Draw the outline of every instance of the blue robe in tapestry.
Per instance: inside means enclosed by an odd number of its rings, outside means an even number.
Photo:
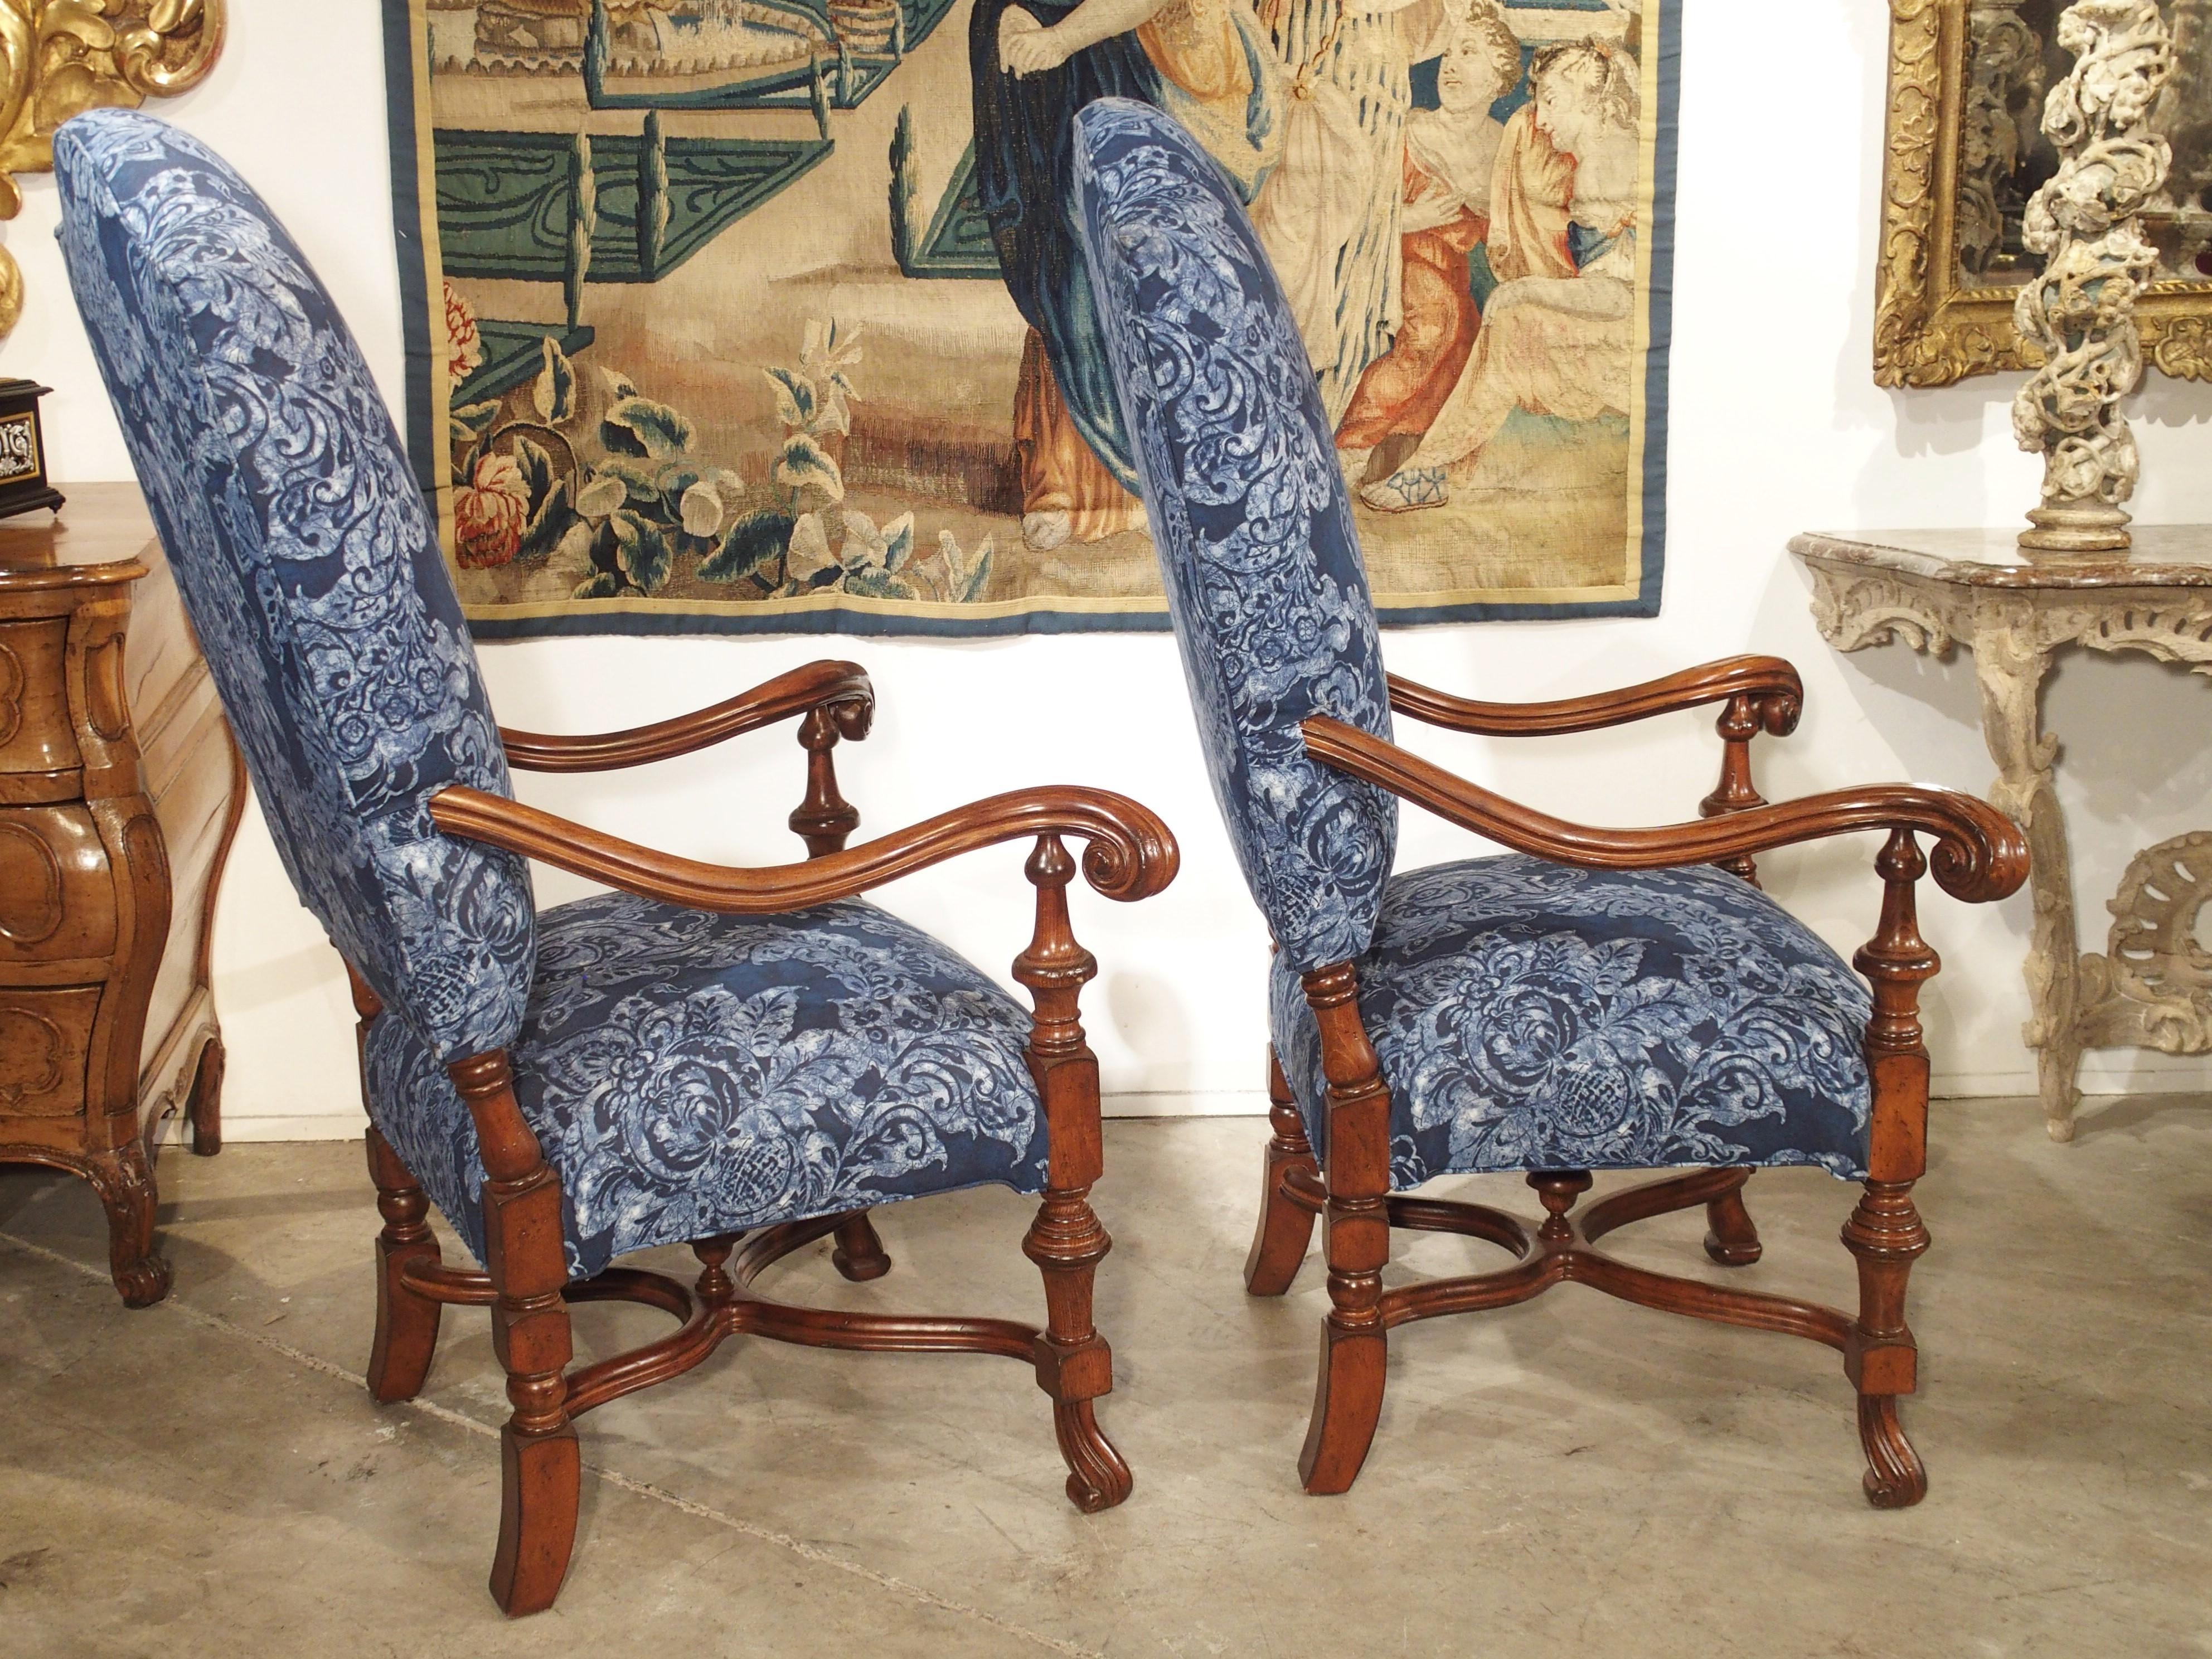
[[[1001,16],[1017,4],[1049,28],[1073,12],[1080,0],[976,0],[969,28],[978,201],[990,225],[1006,286],[1025,320],[1038,331],[1066,409],[1085,441],[1125,489],[1138,490],[1131,445],[1120,411],[1076,228],[1073,123],[1078,110],[1103,96],[1160,103],[1161,78],[1133,33],[1116,36],[1075,53],[1058,69],[1018,79],[1001,68],[998,42]]]

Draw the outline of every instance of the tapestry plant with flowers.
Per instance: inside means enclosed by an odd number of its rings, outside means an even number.
[[[852,377],[862,355],[856,332],[819,320],[807,324],[798,367],[767,369],[785,435],[768,479],[760,485],[697,454],[696,425],[678,410],[645,396],[626,375],[604,367],[585,375],[550,336],[542,341],[540,372],[499,398],[456,405],[450,413],[455,558],[463,568],[484,568],[521,562],[575,578],[570,597],[586,601],[658,595],[680,568],[743,598],[786,598],[831,590],[881,599],[972,603],[988,584],[994,548],[987,536],[970,555],[948,529],[927,558],[915,559],[914,514],[905,512],[879,528],[867,514],[848,508],[840,453],[858,393]],[[448,370],[458,385],[483,356],[476,322],[465,302],[447,285]]]

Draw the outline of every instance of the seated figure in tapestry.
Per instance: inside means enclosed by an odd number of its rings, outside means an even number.
[[[1634,388],[1640,97],[1638,64],[1627,52],[1595,39],[1544,48],[1529,66],[1531,104],[1514,118],[1528,117],[1532,128],[1519,145],[1509,129],[1492,185],[1490,256],[1499,284],[1489,298],[1465,366],[1418,443],[1389,476],[1364,482],[1360,495],[1370,507],[1396,513],[1447,503],[1454,476],[1464,480],[1516,410],[1581,422],[1630,410]],[[1541,138],[1569,167],[1563,216],[1547,166],[1527,166]]]
[[[1487,243],[1492,257],[1564,270],[1567,197],[1573,170],[1534,126],[1528,106],[1513,114],[1510,127],[1493,118],[1491,107],[1518,85],[1522,70],[1521,45],[1494,0],[1474,0],[1455,15],[1437,70],[1437,109],[1415,111],[1406,118],[1401,219],[1402,316],[1389,350],[1365,366],[1338,429],[1337,446],[1350,455],[1367,453],[1364,483],[1386,479],[1413,453],[1467,365],[1481,321],[1470,268],[1470,252]],[[1506,190],[1519,222],[1492,231],[1493,180],[1502,163],[1516,181]],[[1533,240],[1527,253],[1511,251]]]
[[[1010,295],[1029,325],[1014,404],[1015,452],[1020,466],[1024,542],[1039,551],[1143,526],[1131,448],[1121,416],[1078,237],[1072,161],[1073,115],[1097,97],[1138,98],[1174,114],[1226,170],[1247,200],[1257,193],[1281,149],[1280,72],[1246,0],[977,0],[969,25],[977,189]]]

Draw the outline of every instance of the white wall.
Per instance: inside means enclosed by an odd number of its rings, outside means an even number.
[[[1796,736],[1764,747],[1763,787],[1774,799],[1860,781],[1909,778],[1981,789],[1992,771],[1978,739],[1970,660],[1930,662],[1894,647],[1841,659],[1817,637],[1786,539],[1799,529],[2010,523],[2034,496],[2038,467],[2008,438],[2009,376],[1929,393],[1881,391],[1869,371],[1885,63],[1885,9],[1851,0],[1816,0],[1792,10],[1793,51],[1776,56],[1771,7],[1756,0],[1697,0],[1685,23],[1668,575],[1661,619],[1426,629],[1388,636],[1392,667],[1437,685],[1494,698],[1570,696],[1749,648],[1790,656],[1806,674],[1809,708]],[[1265,933],[1237,878],[1204,779],[1171,647],[1166,638],[1087,636],[955,644],[829,640],[590,640],[492,646],[483,653],[496,702],[508,723],[552,730],[609,727],[683,710],[818,655],[853,655],[870,668],[882,698],[876,736],[842,760],[848,789],[876,830],[1022,783],[1080,781],[1127,791],[1164,814],[1185,847],[1184,876],[1165,896],[1131,911],[1085,894],[1075,919],[1104,968],[1090,1000],[1094,1040],[1121,1110],[1259,1110]],[[232,0],[232,44],[207,86],[163,111],[224,151],[264,191],[317,263],[396,400],[401,377],[376,0]],[[348,1132],[359,1123],[347,1002],[336,960],[291,896],[258,821],[250,818],[225,890],[216,947],[217,994],[232,1049],[226,1117],[234,1137]],[[2072,816],[2087,941],[2132,850],[2200,823],[2212,763],[2191,739],[2212,715],[2212,686],[2142,660],[2068,659],[2046,702],[2052,728],[2071,737],[2062,791]],[[706,857],[781,861],[796,848],[781,824],[799,784],[796,748],[780,732],[626,778],[522,782],[526,798],[611,830]],[[1713,778],[1717,745],[1699,715],[1636,729],[1517,746],[1406,731],[1413,746],[1534,805],[1601,823],[1686,818]],[[2033,1068],[2018,1041],[2027,901],[1969,911],[1929,884],[1924,924],[1948,964],[1926,998],[1939,1086],[1957,1092],[2031,1092]],[[52,183],[33,179],[6,242],[26,269],[30,308],[0,353],[0,372],[46,380],[56,476],[64,482],[129,476],[51,243]],[[1008,847],[900,884],[885,899],[1000,974],[1027,936],[1020,850]],[[2144,522],[2212,519],[2212,469],[2203,464],[2212,388],[2155,380],[2135,403],[2147,482],[2136,505]],[[1866,838],[1771,857],[1769,886],[1846,951],[1869,933],[1878,897]],[[2111,1054],[2084,1067],[2091,1091],[2207,1087],[2206,1062]],[[1408,816],[1402,860],[1424,863],[1473,850],[1463,835]],[[539,889],[548,902],[579,890],[553,875]]]

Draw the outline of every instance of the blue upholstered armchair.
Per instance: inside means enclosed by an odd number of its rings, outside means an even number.
[[[1300,1471],[1310,1492],[1346,1491],[1365,1458],[1382,1398],[1387,1332],[1411,1321],[1520,1303],[1564,1280],[1698,1317],[1810,1337],[1840,1350],[1858,1398],[1869,1498],[1885,1507],[1917,1502],[1926,1480],[1895,1409],[1915,1383],[1915,1344],[1903,1314],[1907,1273],[1929,1241],[1911,1195],[1923,1167],[1928,1073],[1916,994],[1938,965],[1914,921],[1924,834],[1941,886],[1969,902],[2003,897],[2025,878],[2026,847],[2012,823],[1972,797],[1877,786],[1769,807],[1751,786],[1749,742],[1795,726],[1802,690],[1787,663],[1744,657],[1612,694],[1548,705],[1478,704],[1387,677],[1345,488],[1304,349],[1232,187],[1181,128],[1149,106],[1110,100],[1079,113],[1077,161],[1087,258],[1215,790],[1249,884],[1277,940],[1272,992],[1273,1128],[1247,1286],[1260,1296],[1285,1291],[1323,1213],[1330,1294],[1316,1405]],[[1541,816],[1453,776],[1392,745],[1392,711],[1462,732],[1514,736],[1583,730],[1717,702],[1725,763],[1704,823],[1643,830],[1595,830]],[[1843,1237],[1859,1268],[1858,1314],[1630,1267],[1595,1247],[1630,1221],[1705,1205],[1717,1262],[1747,1266],[1761,1249],[1741,1194],[1753,1168],[1796,1164],[1864,1183]],[[1852,968],[1757,888],[1754,852],[1858,830],[1882,831],[1881,923]],[[1392,1227],[1456,1232],[1504,1247],[1517,1264],[1492,1273],[1383,1289]],[[1399,797],[1516,850],[1508,854],[1393,873]],[[1524,1171],[1547,1214],[1538,1229],[1490,1207],[1410,1194],[1433,1176]],[[1573,1211],[1594,1170],[1684,1170]]]
[[[832,747],[868,729],[870,685],[851,664],[819,663],[691,716],[599,738],[548,738],[497,728],[426,506],[356,345],[297,247],[239,175],[194,140],[141,113],[102,109],[71,120],[54,137],[64,249],[76,296],[150,506],[289,874],[353,972],[381,1234],[371,1389],[380,1401],[410,1398],[423,1384],[446,1304],[490,1306],[511,1404],[494,1595],[513,1614],[549,1607],[566,1571],[579,1502],[575,1418],[600,1403],[692,1368],[734,1333],[848,1349],[994,1352],[1030,1364],[1050,1400],[1073,1501],[1088,1511],[1121,1502],[1132,1480],[1093,1413],[1111,1384],[1110,1352],[1092,1323],[1092,1273],[1110,1243],[1086,1198],[1101,1167],[1097,1072],[1076,1004],[1097,964],[1071,935],[1066,893],[1078,866],[1061,838],[1086,842],[1082,873],[1109,898],[1137,900],[1171,880],[1177,854],[1164,824],[1126,798],[1067,787],[1005,794],[848,850],[857,817],[837,793]],[[793,822],[813,857],[769,869],[726,869],[651,852],[514,803],[508,768],[588,771],[661,759],[795,716],[810,781]],[[1023,1247],[1046,1279],[1046,1323],[817,1311],[768,1299],[751,1280],[781,1256],[835,1231],[841,1271],[871,1279],[890,1266],[866,1214],[871,1206],[990,1182],[1044,1196]],[[1027,1011],[948,948],[856,896],[959,853],[1012,839],[1032,841],[1036,933],[1013,967],[1036,1003]],[[674,1315],[681,1328],[643,1348],[572,1370],[568,1304],[584,1299],[635,1299]],[[537,857],[617,890],[538,913],[524,859]],[[611,1264],[629,1251],[689,1243],[702,1264],[696,1285]],[[434,1203],[487,1270],[446,1266],[425,1217]]]

